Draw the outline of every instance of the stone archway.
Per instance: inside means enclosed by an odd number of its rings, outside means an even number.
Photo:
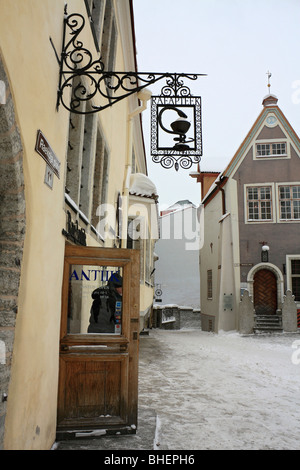
[[[5,418],[6,414],[6,400],[9,386],[15,326],[18,304],[18,298],[25,231],[25,206],[23,164],[23,149],[19,129],[16,122],[14,102],[11,93],[8,79],[3,62],[0,55],[0,77],[1,89],[0,112],[0,340],[1,344],[0,371],[1,394],[0,399],[0,449],[3,448]]]
[[[260,263],[256,265],[249,271],[247,279],[249,293],[253,299],[254,305],[261,305],[258,309],[258,313],[264,314],[276,313],[276,311],[281,309],[284,292],[284,284],[282,272],[280,271],[278,267],[270,263]],[[267,288],[267,293],[262,291]],[[264,308],[268,305],[269,303],[269,308]]]

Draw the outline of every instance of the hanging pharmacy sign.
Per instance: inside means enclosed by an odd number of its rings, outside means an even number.
[[[199,163],[202,155],[202,137],[201,114],[201,96],[191,96],[189,88],[180,80],[179,76],[175,76],[174,80],[169,82],[161,91],[161,95],[152,97],[151,110],[151,153],[153,162],[159,163],[165,168],[170,168],[174,166],[176,171],[180,167],[187,169],[191,167],[193,163]]]

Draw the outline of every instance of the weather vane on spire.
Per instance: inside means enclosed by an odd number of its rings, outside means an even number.
[[[270,85],[270,79],[272,75],[268,70],[267,74],[268,78],[268,85],[267,85],[269,89],[269,94],[270,92],[271,83]]]

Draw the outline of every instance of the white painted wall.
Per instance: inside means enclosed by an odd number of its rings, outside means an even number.
[[[160,217],[160,239],[156,244],[155,251],[159,258],[155,265],[155,281],[156,287],[159,283],[163,296],[155,298],[162,298],[160,305],[173,304],[181,306],[189,306],[199,310],[200,306],[200,284],[199,261],[199,225],[197,217],[197,208],[192,205]]]

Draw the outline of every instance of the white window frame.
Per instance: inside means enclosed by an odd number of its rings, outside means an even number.
[[[279,220],[287,222],[292,221],[300,222],[300,206],[299,209],[299,217],[297,218],[293,217],[294,209],[293,211],[295,201],[299,202],[299,206],[300,204],[300,197],[298,198],[293,198],[292,189],[294,187],[298,187],[300,191],[300,183],[298,184],[292,183],[284,184],[280,183],[279,185],[278,183],[278,192],[277,190],[278,198],[278,202]],[[290,190],[290,198],[286,198],[283,200],[288,201],[291,203],[291,216],[290,218],[286,217],[282,217],[281,204],[282,200],[280,196],[280,189],[283,187],[288,187]]]
[[[296,186],[300,186],[300,181],[296,182],[293,182],[289,181],[287,182],[278,182],[277,181],[275,190],[276,192],[276,212],[277,222],[280,223],[287,223],[289,224],[300,223],[300,218],[297,219],[293,218],[290,219],[286,218],[281,218],[281,206],[280,191],[280,187],[287,186],[291,187]]]
[[[65,177],[65,202],[66,206],[72,209],[76,218],[79,217],[80,224],[98,241],[104,242],[102,235],[97,230],[97,224],[100,219],[97,215],[97,209],[99,205],[107,203],[108,179],[109,165],[110,157],[107,143],[101,128],[97,115],[92,114],[90,115],[78,115],[70,117],[69,135],[68,137],[69,141],[67,151],[67,171]],[[99,164],[102,168],[101,175],[95,175],[95,171],[98,170]]]
[[[244,219],[246,224],[253,224],[272,223],[276,222],[276,213],[275,192],[274,183],[260,183],[258,184],[245,184],[244,187],[244,213],[245,215]],[[271,198],[271,218],[269,219],[250,219],[249,217],[248,194],[248,189],[251,188],[264,188],[266,187],[270,188]]]
[[[258,140],[255,142],[254,153],[254,160],[256,160],[285,159],[290,158],[290,146],[287,138],[281,138],[283,139],[278,139],[274,140],[270,139]],[[270,153],[268,154],[258,155],[258,146],[269,146]],[[285,145],[285,153],[273,153],[273,145]]]
[[[293,294],[292,287],[292,273],[291,262],[294,260],[300,260],[300,255],[298,254],[294,254],[296,255],[286,255],[286,272],[287,286],[287,290],[290,290]],[[299,299],[296,303],[298,307],[300,306],[300,302]]]

